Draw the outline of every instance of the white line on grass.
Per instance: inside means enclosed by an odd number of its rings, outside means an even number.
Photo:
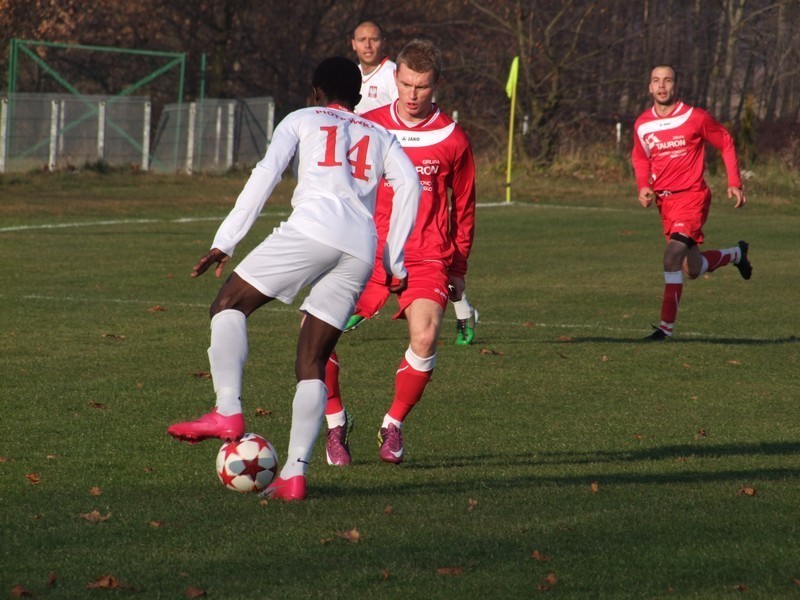
[[[199,222],[217,221],[221,222],[225,217],[185,217],[172,219],[126,219],[47,224],[10,226],[0,228],[0,233],[9,233],[25,231],[75,228],[116,225],[163,223],[185,224]],[[546,204],[522,204],[502,202],[491,202],[487,203],[476,203],[477,208],[500,208],[507,207],[564,210],[572,210],[610,212],[631,212],[631,209],[604,207],[560,205]],[[279,217],[289,217],[289,212],[268,212],[260,216]]]
[[[68,297],[31,294],[16,297],[0,294],[0,299],[13,300],[19,298],[30,301],[100,303],[121,305],[126,304],[148,306],[171,306],[197,308],[207,308],[210,304],[204,303],[170,302],[115,298],[102,298],[67,296]],[[479,326],[513,327],[576,330],[592,330],[622,334],[637,334],[642,332],[644,328],[627,328],[604,326],[592,324],[499,321],[481,319]],[[297,312],[297,307],[277,302],[272,302],[262,307],[262,310],[273,312]],[[681,336],[717,339],[729,339],[730,335],[725,335],[692,331],[681,331]],[[747,336],[749,340],[769,341],[775,338]]]
[[[0,233],[37,230],[101,226],[116,225],[163,223],[169,223],[182,224],[198,222],[216,221],[221,222],[225,217],[184,217],[173,219],[128,219],[93,221],[83,222],[12,226],[0,228]],[[272,212],[261,216],[269,216],[286,217],[290,213],[284,212]]]

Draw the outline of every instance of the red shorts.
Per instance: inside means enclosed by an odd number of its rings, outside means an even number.
[[[392,318],[405,318],[405,309],[414,301],[418,299],[427,299],[437,302],[444,310],[447,306],[449,277],[446,269],[440,261],[425,261],[416,263],[405,263],[408,274],[408,288],[398,296],[399,311]],[[377,261],[371,277],[357,302],[355,313],[366,318],[371,318],[382,308],[391,294],[388,287],[386,274],[381,261]]]
[[[711,203],[711,195],[710,188],[699,191],[689,191],[673,193],[658,197],[657,205],[661,216],[664,234],[668,240],[672,234],[679,234],[691,239],[700,245],[703,241],[703,233],[702,228],[707,219]]]

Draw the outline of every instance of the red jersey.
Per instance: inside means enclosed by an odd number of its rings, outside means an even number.
[[[398,116],[395,102],[368,112],[364,116],[394,133],[417,170],[423,189],[414,228],[405,245],[405,262],[439,260],[448,268],[451,275],[463,278],[467,270],[467,261],[473,241],[475,220],[475,166],[469,141],[463,130],[434,104],[431,114],[422,122],[408,126]],[[386,238],[392,209],[393,190],[385,180],[378,190],[375,221],[380,243]]]
[[[679,101],[672,112],[663,118],[658,115],[654,107],[640,115],[634,126],[634,141],[632,159],[638,189],[649,186],[656,192],[700,191],[707,188],[703,175],[704,169],[705,141],[720,150],[727,172],[729,187],[742,187],[733,139],[724,127],[709,115],[705,110],[687,105]]]

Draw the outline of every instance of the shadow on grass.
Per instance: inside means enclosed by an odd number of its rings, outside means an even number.
[[[539,343],[554,343],[567,346],[571,344],[588,343],[615,343],[660,346],[664,345],[696,343],[723,345],[759,345],[766,346],[771,345],[792,344],[800,342],[800,338],[792,335],[784,338],[767,339],[761,338],[730,338],[684,337],[680,337],[668,342],[654,342],[646,339],[634,338],[619,338],[599,336],[585,337],[572,337],[568,340],[546,340]]]

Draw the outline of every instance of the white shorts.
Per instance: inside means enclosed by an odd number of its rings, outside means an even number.
[[[308,237],[292,225],[285,222],[274,229],[273,233],[243,259],[235,269],[236,274],[264,295],[290,305],[305,286],[312,285],[311,290],[299,310],[314,316],[342,331],[354,310],[356,302],[371,274],[373,265],[360,259]]]

